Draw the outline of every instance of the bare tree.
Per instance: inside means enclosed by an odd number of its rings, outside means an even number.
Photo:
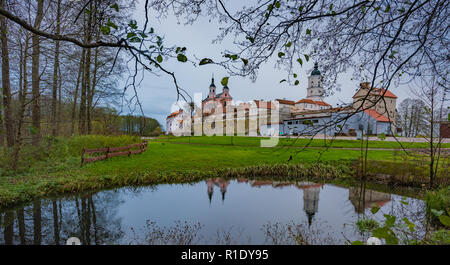
[[[35,130],[32,136],[32,144],[35,146],[40,146],[41,136],[41,117],[40,94],[40,76],[39,67],[40,59],[39,61],[40,51],[40,42],[38,34],[33,34],[32,37],[32,101],[32,124]],[[37,8],[36,15],[34,23],[34,28],[39,29],[43,18],[43,14],[44,0],[37,0]]]
[[[59,51],[60,45],[59,40],[55,41],[55,47],[53,71],[53,78],[52,101],[52,118],[51,116],[52,135],[55,136],[57,135],[57,94],[58,82],[59,60]],[[57,0],[57,6],[56,25],[56,29],[55,34],[59,35],[61,30],[61,0]]]
[[[412,89],[413,93],[418,97],[422,99],[425,105],[424,106],[425,119],[423,121],[427,138],[426,138],[429,143],[429,169],[430,187],[433,187],[438,171],[438,167],[441,154],[441,149],[443,137],[439,132],[439,128],[444,119],[447,115],[445,106],[447,93],[448,88],[443,87],[441,83],[437,82],[435,77],[424,77],[417,81],[415,86]]]
[[[3,100],[4,114],[5,130],[7,145],[8,147],[12,147],[14,144],[14,130],[12,116],[11,94],[10,75],[10,69],[9,58],[7,33],[8,29],[5,17],[0,17],[1,44],[2,56],[2,80]],[[6,0],[0,0],[0,7],[4,8],[6,5]]]

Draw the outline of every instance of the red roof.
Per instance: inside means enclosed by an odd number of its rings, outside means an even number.
[[[329,104],[323,101],[315,101],[315,104],[325,106],[331,106]]]
[[[388,90],[377,88],[375,89],[375,93],[381,96],[384,94],[384,97],[397,98],[397,96],[393,94],[393,93]]]
[[[298,103],[307,103],[314,104],[316,103],[312,100],[308,99],[302,99],[297,102],[296,101],[296,105]]]
[[[167,117],[167,118],[171,118],[174,117],[183,112],[183,110],[181,109],[177,111],[172,113],[168,116]]]
[[[376,111],[372,109],[368,109],[363,111],[366,113],[367,113],[367,114],[375,119],[380,122],[393,122],[391,121],[386,117]]]
[[[323,101],[316,101],[309,99],[302,99],[295,103],[306,103],[319,105],[326,106],[332,106],[327,103]]]
[[[383,96],[384,93],[384,97],[395,98],[397,98],[397,96],[388,90],[383,89],[379,88],[373,88],[373,91],[372,89],[371,94],[374,94],[379,96]],[[362,97],[366,95],[362,95],[358,97]],[[354,98],[356,97],[356,93],[353,97]]]

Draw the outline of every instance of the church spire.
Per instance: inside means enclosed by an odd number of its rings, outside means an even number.
[[[212,74],[212,78],[210,87],[215,87],[214,80],[214,74]]]
[[[320,71],[318,69],[318,62],[315,62],[314,66],[314,70],[312,71],[311,75],[321,75]]]

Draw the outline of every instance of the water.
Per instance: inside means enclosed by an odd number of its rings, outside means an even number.
[[[0,244],[64,244],[68,238],[74,236],[80,238],[83,244],[295,244],[299,243],[320,244],[344,244],[348,241],[367,239],[368,235],[358,232],[355,222],[364,215],[371,217],[370,207],[375,203],[382,209],[373,217],[378,220],[384,220],[383,214],[396,214],[399,221],[403,216],[416,223],[417,237],[423,235],[424,202],[420,200],[366,189],[362,194],[360,187],[346,188],[334,185],[303,182],[250,181],[245,179],[227,181],[218,178],[193,184],[168,184],[151,187],[123,188],[61,198],[37,200],[27,205],[0,212]],[[403,199],[407,204],[401,203]]]

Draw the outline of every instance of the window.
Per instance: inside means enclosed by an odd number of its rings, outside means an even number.
[[[292,125],[292,122],[291,121],[286,124],[291,125]]]

